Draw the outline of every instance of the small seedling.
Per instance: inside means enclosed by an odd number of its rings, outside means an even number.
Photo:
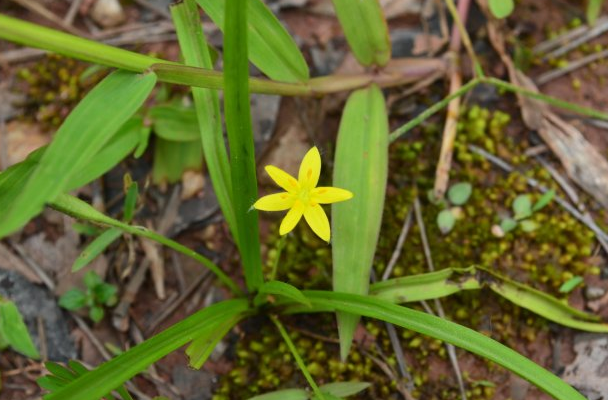
[[[437,224],[440,230],[444,234],[449,233],[453,228],[457,219],[461,219],[462,211],[461,206],[467,202],[472,192],[472,184],[465,182],[461,182],[451,186],[447,194],[447,200],[434,198],[433,192],[429,190],[429,199],[432,203],[444,208],[437,216]]]
[[[530,218],[533,214],[546,206],[555,197],[555,190],[549,190],[540,197],[537,202],[533,204],[529,194],[524,194],[517,196],[513,202],[512,207],[513,214],[502,219],[499,225],[493,225],[492,230],[493,234],[498,237],[502,237],[507,233],[514,230],[518,227],[525,232],[531,232],[538,229],[538,224]]]
[[[59,306],[73,311],[88,307],[89,311],[88,316],[95,322],[99,322],[104,316],[104,306],[110,307],[116,304],[117,300],[117,287],[113,285],[104,282],[95,271],[88,271],[84,277],[84,281],[86,288],[86,293],[80,290],[75,288],[68,291],[62,295],[59,301]]]

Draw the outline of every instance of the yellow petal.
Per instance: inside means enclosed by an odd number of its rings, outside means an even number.
[[[295,201],[295,197],[288,193],[279,193],[275,194],[264,196],[256,201],[253,206],[256,209],[264,211],[279,211],[286,210],[292,207]]]
[[[314,188],[317,184],[319,179],[321,167],[321,159],[320,154],[317,147],[312,147],[307,153],[304,157],[300,166],[298,177],[298,180],[301,187]]]
[[[353,198],[353,193],[347,190],[333,187],[319,187],[311,190],[311,199],[316,202],[323,204],[327,204],[344,201]]]
[[[282,221],[280,228],[280,235],[284,235],[292,231],[297,224],[300,220],[303,214],[304,210],[304,206],[300,200],[296,200],[292,207],[286,215]]]
[[[307,207],[304,213],[305,219],[315,233],[322,239],[327,242],[331,241],[330,240],[330,227],[329,222],[327,216],[322,208],[319,204],[315,204],[317,205]]]
[[[271,165],[269,165],[264,168],[269,175],[278,185],[289,193],[293,193],[297,192],[299,188],[298,181],[289,174],[281,169]]]

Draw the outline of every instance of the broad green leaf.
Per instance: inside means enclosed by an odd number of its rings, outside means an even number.
[[[306,390],[302,389],[283,389],[255,396],[248,399],[249,400],[309,400],[309,394]]]
[[[222,119],[217,91],[191,87],[198,124],[199,132],[202,142],[204,157],[217,199],[232,234],[234,240],[238,245],[238,234],[232,196],[232,185],[229,162],[223,132]],[[208,51],[208,47],[200,22],[200,16],[198,8],[193,0],[186,0],[180,3],[176,3],[171,6],[171,11],[185,63],[192,66],[213,69],[213,61]]]
[[[570,292],[584,281],[583,277],[579,276],[574,276],[560,286],[559,291],[561,293],[570,293]]]
[[[353,1],[354,0],[332,0],[339,20],[345,34],[347,40],[355,56],[360,63],[365,66],[375,65],[384,66],[390,60],[391,54],[391,46],[389,36],[387,23],[380,4],[378,0]]]
[[[444,209],[438,214],[437,219],[437,224],[442,234],[446,234],[450,232],[453,228],[455,224],[456,220],[453,213],[450,209]]]
[[[247,299],[234,299],[215,304],[197,312],[157,335],[147,340],[74,380],[58,390],[44,396],[44,400],[98,400],[109,392],[148,367],[149,365],[193,340],[197,337],[199,331],[207,326],[220,323],[247,313],[248,308]]]
[[[192,170],[199,171],[202,167],[202,149],[199,138],[191,142],[182,142],[170,141],[157,137],[155,145],[153,171],[152,176],[155,183],[167,182],[172,183],[179,181],[186,170]]]
[[[514,213],[514,217],[516,220],[525,218],[529,217],[532,213],[532,205],[530,195],[526,194],[518,195],[513,202],[512,207]]]
[[[465,204],[468,200],[472,192],[472,185],[467,182],[461,182],[451,186],[448,192],[448,198],[451,204],[458,206]]]
[[[524,356],[488,337],[471,329],[438,317],[393,304],[387,301],[371,297],[354,294],[340,293],[325,291],[303,291],[317,311],[330,311],[354,313],[368,317],[385,321],[455,345],[496,363],[504,367],[532,383],[558,400],[585,400],[584,396],[559,378]],[[295,312],[306,312],[300,305],[286,308],[286,313]]]
[[[87,305],[87,297],[85,293],[78,289],[70,289],[60,297],[58,304],[62,307],[69,310],[77,310],[82,308]]]
[[[426,274],[408,276],[376,283],[371,285],[370,293],[375,297],[397,303],[427,300],[442,297],[465,290],[476,290],[486,286],[508,300],[541,316],[556,323],[573,328],[591,332],[608,332],[608,324],[599,322],[599,317],[576,309],[561,301],[543,292],[523,284],[513,281],[478,265],[463,269],[446,269]]]
[[[232,199],[237,223],[238,237],[237,243],[239,248],[247,287],[249,291],[256,291],[263,282],[259,232],[258,211],[251,208],[258,196],[257,188],[256,169],[248,83],[248,65],[247,54],[249,30],[247,23],[248,11],[253,0],[231,0],[226,3],[225,14],[224,45],[224,112],[230,152],[230,165],[233,193]]]
[[[532,209],[533,212],[539,211],[551,202],[555,196],[556,192],[552,189],[544,193],[537,201],[533,206]]]
[[[513,230],[518,226],[518,222],[515,220],[511,218],[504,218],[500,223],[500,227],[504,233],[507,233]]]
[[[67,189],[73,176],[90,162],[92,157],[97,154],[114,134],[142,104],[157,82],[154,74],[139,75],[124,71],[116,71],[107,77],[90,92],[69,115],[56,134],[53,141],[46,150],[21,191],[7,209],[0,210],[0,237],[8,235],[21,227],[30,219],[42,210],[45,203],[51,201]]]
[[[499,19],[505,18],[509,16],[513,12],[514,8],[514,0],[488,0],[489,9],[493,16]]]
[[[154,133],[158,136],[168,141],[189,142],[200,140],[199,127],[196,113],[193,108],[183,106],[174,104],[167,104],[163,105],[158,105],[153,107],[148,111],[148,115],[152,122]]]
[[[121,126],[117,132],[99,152],[94,155],[90,161],[81,169],[75,173],[65,191],[69,191],[81,187],[98,178],[111,169],[133,151],[140,139],[141,131],[149,128],[143,127],[143,119],[139,116],[134,116]]]
[[[72,266],[72,272],[76,272],[88,265],[91,262],[98,256],[105,251],[105,249],[122,235],[122,232],[116,228],[110,228],[93,240],[80,254]]]
[[[368,388],[371,384],[367,382],[349,381],[347,382],[336,382],[330,383],[320,386],[321,391],[339,397],[345,397],[354,395]]]
[[[367,294],[371,269],[379,233],[384,205],[385,192],[388,169],[388,119],[382,92],[375,84],[368,88],[355,91],[350,96],[346,104],[340,124],[336,147],[333,186],[351,191],[355,196],[350,200],[332,205],[333,255],[333,287],[335,291],[363,294]],[[338,322],[342,360],[348,355],[353,336],[359,317],[352,314],[338,313]]]
[[[156,63],[174,63],[107,45],[102,43],[72,35],[59,31],[0,14],[0,38],[18,43],[27,46],[39,48],[78,59],[95,63],[137,72],[143,72],[152,65]]]
[[[7,344],[16,351],[28,357],[36,359],[40,358],[38,351],[33,343],[26,326],[19,311],[13,302],[0,297],[0,336],[3,342]]]
[[[266,281],[260,288],[258,297],[260,300],[268,295],[274,295],[281,296],[306,305],[310,305],[307,299],[302,295],[301,291],[294,286],[284,282],[278,281]]]
[[[306,82],[309,78],[309,71],[305,60],[296,43],[272,12],[259,0],[248,0],[242,6],[246,7],[247,17],[247,45],[249,58],[261,71],[273,80],[288,82]],[[221,30],[226,34],[229,29],[226,22],[226,0],[197,0],[198,3]]]
[[[116,286],[111,284],[105,283],[96,286],[92,291],[94,295],[97,302],[104,305],[109,306],[113,306],[116,302],[117,299],[116,296],[118,290]]]

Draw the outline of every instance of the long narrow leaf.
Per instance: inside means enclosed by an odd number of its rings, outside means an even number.
[[[0,297],[0,340],[11,346],[14,350],[27,356],[36,359],[40,358],[38,351],[33,343],[26,326],[16,305],[11,301]]]
[[[200,135],[202,142],[205,160],[217,199],[234,239],[238,243],[238,233],[232,197],[232,185],[229,161],[224,139],[218,94],[215,90],[196,88],[192,87],[192,90]],[[213,65],[204,34],[201,27],[200,18],[197,7],[193,0],[187,0],[171,6],[171,11],[176,28],[181,50],[186,64],[197,67],[212,69]]]
[[[391,54],[391,49],[387,24],[382,9],[378,0],[364,0],[360,1],[346,0],[332,0],[338,17],[344,31],[347,40],[355,56],[360,63],[366,66],[373,65],[383,66],[390,60]]]
[[[305,60],[296,43],[274,15],[261,0],[249,0],[242,6],[247,8],[248,20],[247,26],[248,30],[247,45],[249,57],[254,64],[271,79],[287,82],[303,82],[309,80],[309,71]],[[226,34],[228,27],[225,21],[226,0],[196,0],[222,31]]]
[[[46,150],[22,190],[9,207],[0,211],[0,238],[22,227],[27,221],[41,211],[45,203],[52,200],[69,187],[71,177],[87,164],[94,155],[98,153],[115,133],[142,104],[155,85],[156,78],[154,74],[140,75],[124,71],[116,71],[107,77],[88,94],[71,113],[59,129],[53,141]]]
[[[369,296],[323,291],[303,291],[306,296],[319,311],[339,311],[353,313],[385,321],[455,345],[494,362],[506,368],[532,383],[555,398],[561,400],[585,400],[585,397],[559,378],[522,355],[492,339],[471,329],[449,321]],[[299,305],[295,305],[291,308],[287,308],[285,312],[306,312],[305,308]]]
[[[336,148],[334,172],[334,186],[349,190],[355,195],[352,200],[332,205],[333,251],[333,287],[335,291],[362,294],[367,294],[370,272],[380,229],[388,170],[388,122],[383,95],[377,86],[373,85],[366,89],[361,89],[351,94],[345,107],[340,125]],[[344,360],[348,354],[358,319],[356,315],[345,313],[338,313],[338,324],[340,339],[341,355]]]
[[[248,309],[247,300],[243,299],[235,299],[216,304],[202,310],[183,320],[157,335],[145,341],[113,359],[101,365],[92,371],[81,376],[72,382],[56,391],[45,396],[45,400],[97,400],[156,361],[187,343],[195,339],[200,330],[211,324],[216,324],[246,313]]]
[[[232,0],[227,3],[225,11],[225,51],[224,55],[225,77],[224,110],[230,150],[230,162],[233,193],[232,199],[238,224],[238,243],[242,260],[247,287],[251,291],[256,290],[263,282],[260,248],[258,217],[258,211],[250,209],[257,199],[257,186],[255,156],[250,109],[248,81],[247,39],[248,35],[247,14],[249,0]]]

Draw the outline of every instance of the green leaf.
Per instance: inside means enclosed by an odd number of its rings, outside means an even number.
[[[62,295],[59,300],[59,305],[64,308],[70,310],[77,310],[82,308],[86,306],[87,302],[87,297],[85,293],[78,289],[71,289]]]
[[[112,228],[105,231],[91,242],[80,254],[72,266],[72,272],[76,272],[88,265],[91,262],[98,256],[105,251],[106,248],[120,237],[123,233],[118,229]]]
[[[249,400],[309,400],[309,394],[306,390],[302,389],[283,389],[255,396],[248,399]]]
[[[528,219],[526,219],[519,222],[520,228],[525,232],[531,232],[537,230],[539,226],[535,221]]]
[[[360,63],[365,66],[375,65],[382,66],[386,65],[390,59],[391,55],[391,48],[387,23],[380,4],[378,0],[355,1],[349,0],[332,0],[336,11],[337,16],[344,31],[347,40],[355,56]]]
[[[595,25],[595,23],[601,12],[601,8],[604,0],[588,0],[586,10],[586,18],[589,25],[591,26]]]
[[[145,369],[154,362],[196,338],[200,330],[211,324],[215,324],[247,313],[248,309],[247,299],[235,299],[218,303],[197,312],[157,335],[143,342],[93,370],[81,376],[55,392],[45,395],[45,400],[97,400],[115,388]]]
[[[200,369],[212,353],[219,342],[242,318],[241,316],[236,316],[236,317],[208,327],[200,332],[199,336],[193,340],[186,350],[186,353],[189,359],[189,367],[196,369]]]
[[[190,142],[200,140],[200,136],[198,126],[197,116],[193,108],[175,104],[167,104],[165,105],[159,105],[152,107],[148,112],[148,116],[152,121],[154,133],[167,141]]]
[[[333,186],[349,190],[355,195],[351,200],[332,205],[333,250],[333,287],[335,291],[366,294],[368,289],[370,273],[378,239],[384,205],[385,192],[388,170],[388,122],[384,99],[381,91],[375,84],[368,88],[355,91],[350,96],[346,104],[340,124],[336,147]],[[359,317],[351,314],[338,313],[338,322],[342,360],[348,355],[353,336]]]
[[[249,291],[256,291],[263,282],[259,234],[258,211],[251,209],[258,196],[257,187],[255,155],[251,117],[248,80],[248,72],[247,47],[249,32],[247,21],[248,12],[254,0],[231,0],[226,3],[225,14],[224,45],[224,76],[225,80],[224,103],[224,112],[230,152],[230,166],[233,191],[238,190],[238,196],[234,192],[232,198],[235,214],[235,219],[238,223],[238,244],[244,271],[246,284]]]
[[[138,143],[134,153],[134,158],[140,158],[144,153],[148,147],[151,133],[151,127],[147,126],[141,129],[139,133]]]
[[[27,46],[39,48],[70,57],[90,62],[138,72],[143,72],[155,63],[173,63],[156,58],[140,54],[76,36],[0,14],[0,38]]]
[[[143,127],[143,119],[139,116],[134,116],[121,126],[117,132],[101,150],[92,157],[90,161],[85,166],[75,173],[65,191],[69,191],[81,187],[98,178],[111,169],[121,161],[127,157],[137,145],[141,131],[147,129]]]
[[[455,224],[456,220],[453,213],[450,209],[445,209],[440,212],[437,217],[437,224],[442,234],[446,234],[450,232],[453,228]]]
[[[16,351],[30,358],[39,359],[40,356],[32,340],[20,313],[16,306],[13,302],[0,297],[0,336],[6,344]]]
[[[192,91],[204,156],[207,167],[218,202],[230,229],[234,240],[238,244],[238,230],[232,198],[232,185],[228,155],[225,144],[219,100],[217,91],[191,87]],[[192,66],[213,69],[213,63],[200,22],[200,16],[198,8],[193,0],[187,0],[171,5],[171,11],[176,29],[181,50],[186,64]]]
[[[599,322],[599,317],[576,309],[545,293],[523,284],[511,280],[488,269],[476,266],[463,269],[455,269],[449,268],[426,274],[408,276],[376,283],[371,285],[369,293],[376,297],[393,302],[398,303],[426,300],[442,297],[465,290],[476,290],[486,286],[508,300],[541,316],[556,323],[573,328],[591,332],[608,332],[608,324]]]
[[[471,329],[426,313],[399,306],[383,300],[361,295],[323,291],[303,291],[316,309],[320,311],[339,311],[353,313],[385,321],[401,327],[412,330],[455,345],[496,363],[506,368],[527,380],[557,399],[562,400],[585,400],[584,396],[559,378],[522,355],[492,339]],[[286,312],[305,312],[302,307],[297,305],[292,308],[287,307]]]
[[[168,141],[159,137],[160,138],[156,138],[153,171],[152,175],[154,183],[160,183],[165,182],[174,183],[179,181],[186,170],[194,170],[199,171],[202,167],[202,150],[200,140],[189,142],[184,142]]]
[[[130,223],[133,218],[135,211],[137,203],[138,193],[138,183],[132,180],[128,187],[123,207],[123,220]]]
[[[507,233],[513,230],[518,226],[518,222],[515,220],[511,218],[504,218],[500,223],[500,227],[504,233]]]
[[[570,293],[575,288],[579,285],[584,282],[584,281],[583,277],[579,276],[574,276],[560,286],[559,291],[561,293]]]
[[[517,220],[529,217],[532,213],[532,205],[530,195],[526,194],[518,195],[513,202],[512,207],[514,214],[514,218]]]
[[[284,297],[300,303],[304,305],[310,305],[307,299],[302,295],[301,291],[294,286],[284,282],[278,281],[267,281],[260,287],[259,292],[258,299],[265,299],[267,295],[275,295]]]
[[[468,200],[472,192],[472,185],[467,182],[461,182],[451,186],[448,192],[448,198],[451,204],[458,206],[465,204]]]
[[[372,385],[367,382],[350,381],[348,382],[336,382],[330,383],[320,386],[321,391],[339,397],[345,397],[354,395],[366,389]]]
[[[499,19],[505,18],[509,16],[513,12],[514,8],[514,0],[488,0],[489,9],[493,16]]]
[[[92,306],[89,311],[89,315],[90,319],[96,323],[100,322],[103,318],[105,313],[103,308],[99,306]]]
[[[40,212],[45,203],[51,201],[69,187],[71,178],[89,163],[94,155],[98,153],[115,133],[142,104],[153,88],[156,81],[155,74],[139,75],[124,71],[116,71],[107,77],[84,98],[69,115],[56,134],[53,141],[45,151],[38,164],[34,169],[19,194],[15,196],[8,208],[0,210],[0,237],[6,236],[20,228],[30,219]]]
[[[308,67],[304,58],[293,39],[274,15],[261,0],[248,0],[244,6],[248,15],[247,22],[247,46],[243,43],[243,49],[248,49],[248,56],[252,63],[271,79],[286,82],[306,82],[309,78]],[[226,10],[226,0],[197,0],[198,3],[223,32],[225,37],[230,28],[225,20]]]
[[[103,283],[98,285],[93,289],[93,293],[98,304],[102,304],[104,305],[111,306],[116,302],[117,287],[113,285],[107,283]]]
[[[533,206],[532,209],[533,212],[539,211],[551,202],[555,196],[556,192],[552,189],[544,193]]]
[[[90,270],[85,274],[83,280],[85,284],[86,287],[91,290],[95,289],[95,287],[104,283],[100,276],[93,270]]]

